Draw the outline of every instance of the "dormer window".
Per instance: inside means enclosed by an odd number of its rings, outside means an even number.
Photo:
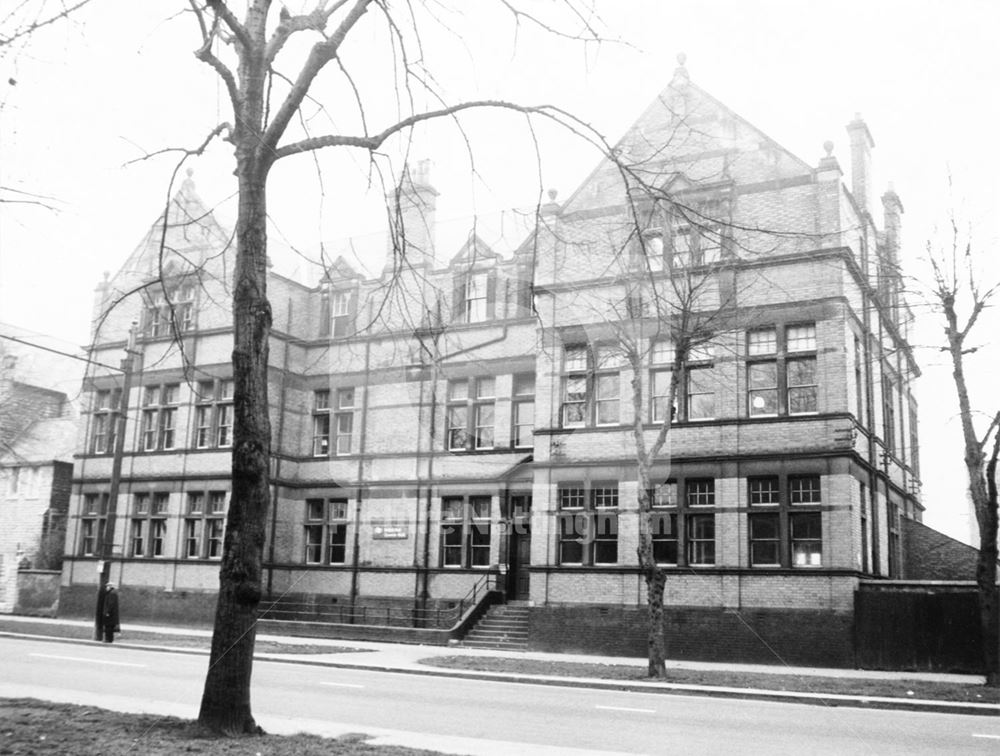
[[[453,302],[455,323],[473,323],[482,322],[494,317],[496,275],[492,270],[487,272],[469,272],[456,275]]]
[[[356,298],[353,291],[346,289],[325,289],[321,294],[319,320],[320,336],[332,336],[336,338],[342,338],[352,335],[354,328],[354,312],[356,305]]]

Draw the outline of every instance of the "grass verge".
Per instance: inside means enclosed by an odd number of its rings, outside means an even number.
[[[366,734],[351,734],[332,739],[305,734],[285,736],[272,735],[219,738],[205,732],[193,722],[173,717],[121,713],[93,707],[20,698],[16,699],[0,699],[0,754],[22,756],[29,754],[71,754],[75,756],[106,756],[110,754],[141,754],[145,756],[172,756],[179,753],[192,754],[270,756],[308,756],[354,754],[365,756],[434,756],[438,752],[390,746],[368,744]]]
[[[753,689],[820,694],[834,694],[974,703],[1000,703],[1000,690],[979,684],[928,682],[920,680],[890,680],[812,676],[776,673],[755,673],[719,670],[667,669],[666,683]],[[642,668],[631,665],[612,665],[576,662],[544,661],[507,657],[449,656],[425,659],[419,662],[428,666],[484,672],[600,679],[627,682],[649,681]]]

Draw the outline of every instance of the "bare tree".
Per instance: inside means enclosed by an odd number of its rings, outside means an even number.
[[[964,240],[956,221],[952,216],[950,245],[937,251],[929,241],[927,251],[933,274],[931,301],[942,317],[946,342],[940,349],[949,355],[958,402],[964,447],[964,460],[968,477],[968,489],[978,523],[979,545],[976,574],[983,647],[983,658],[988,686],[1000,686],[1000,631],[998,627],[997,546],[998,520],[997,465],[1000,454],[1000,410],[986,416],[976,411],[970,398],[968,357],[980,349],[972,340],[972,333],[1000,289],[1000,284],[984,285],[976,266],[976,253],[970,240]],[[984,433],[976,425],[985,419],[988,423]]]
[[[404,137],[418,124],[439,119],[453,119],[464,111],[489,108],[545,117],[580,128],[579,122],[549,106],[529,107],[492,99],[447,104],[432,86],[433,78],[420,64],[420,18],[434,20],[434,4],[407,4],[397,10],[382,0],[316,0],[309,11],[295,15],[283,7],[275,13],[269,0],[249,1],[242,19],[224,0],[188,0],[201,34],[201,44],[195,55],[214,70],[224,86],[232,111],[233,123],[220,127],[234,147],[238,193],[235,272],[233,286],[235,413],[232,464],[232,491],[220,575],[220,587],[210,661],[199,716],[200,724],[227,734],[260,732],[251,712],[250,684],[257,612],[262,590],[262,562],[268,504],[271,431],[268,413],[268,341],[273,317],[266,290],[267,267],[266,200],[268,173],[278,160],[326,148],[343,147],[363,150],[374,156],[391,138]],[[399,103],[396,120],[378,131],[369,130],[361,97],[341,55],[344,43],[371,16],[370,23],[379,23],[390,47],[384,54],[395,57],[400,84],[385,94]],[[288,139],[289,126],[299,119],[317,78],[329,67],[339,73],[355,93],[361,134],[311,134],[306,131]],[[582,32],[568,36],[597,39],[585,13],[569,0],[556,4]],[[302,48],[288,43],[300,35],[316,39],[292,75],[283,74],[277,66]],[[413,92],[420,89],[441,105],[423,112],[415,107]],[[552,27],[505,1],[518,24],[525,20]]]

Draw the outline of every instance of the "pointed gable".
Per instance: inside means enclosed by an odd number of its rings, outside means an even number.
[[[449,267],[469,267],[492,266],[496,264],[499,258],[496,252],[473,230],[458,252],[450,261]]]
[[[326,283],[357,280],[361,278],[361,274],[352,267],[342,255],[338,255],[331,265],[327,267],[321,280],[321,283]]]
[[[668,86],[657,96],[613,148],[615,155],[631,175],[631,181],[668,193],[705,189],[724,184],[753,183],[811,174],[812,168],[702,89],[690,82],[683,56],[678,57],[680,64]],[[605,157],[565,204],[563,214],[623,205],[626,191],[621,167]]]

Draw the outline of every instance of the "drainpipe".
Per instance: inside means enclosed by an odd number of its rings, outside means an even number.
[[[359,550],[364,463],[370,380],[370,364],[371,338],[366,340],[365,351],[365,370],[363,388],[359,440],[359,453],[357,471],[357,485],[356,489],[352,565],[350,595],[350,624],[355,622],[355,609],[359,593],[358,587],[359,577]]]
[[[275,551],[277,512],[279,498],[277,481],[281,474],[281,451],[285,421],[285,415],[288,367],[289,361],[291,324],[293,307],[291,299],[287,302],[286,317],[286,339],[284,343],[284,350],[280,386],[280,393],[277,434],[275,446],[279,452],[275,456],[275,468],[272,480],[271,503],[270,541],[268,550],[267,585],[266,595],[270,598],[272,594]]]

